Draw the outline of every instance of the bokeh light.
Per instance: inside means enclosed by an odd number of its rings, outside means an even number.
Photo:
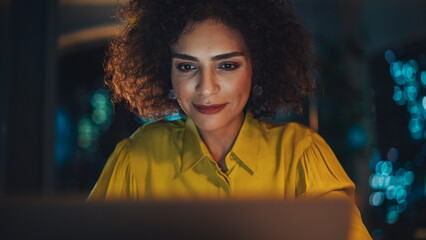
[[[377,163],[381,160],[381,158],[380,151],[378,149],[374,149],[372,150],[373,154],[372,157],[370,159],[370,169],[371,171],[375,171]],[[426,150],[426,147],[425,148]]]
[[[381,171],[382,169],[383,161],[379,161],[376,166],[375,168],[376,174],[380,176],[382,175]]]
[[[407,194],[406,190],[402,187],[398,188],[398,185],[397,187],[395,198],[398,204],[400,204],[406,201],[407,195]]]
[[[381,166],[381,174],[384,176],[388,176],[392,173],[393,167],[392,163],[389,161],[385,161]]]
[[[403,77],[409,82],[411,81],[415,81],[417,72],[418,66],[417,62],[414,60],[409,60],[408,62],[402,65],[402,69],[401,69]]]
[[[422,105],[425,111],[426,109],[426,96],[424,96],[422,100]]]
[[[412,161],[408,159],[402,163],[399,161],[400,153],[396,147],[390,148],[386,154],[387,159],[383,160],[378,149],[373,149],[373,154],[369,162],[372,173],[369,179],[369,184],[373,191],[369,199],[370,205],[377,207],[381,206],[386,207],[386,211],[385,220],[387,224],[393,224],[397,222],[400,217],[410,206],[418,196],[418,187],[413,188],[412,186],[415,180],[415,167],[423,166],[426,155],[426,143],[423,143],[421,152],[417,153]],[[389,68],[391,76],[394,82],[393,95],[392,97],[395,103],[400,106],[406,105],[408,120],[408,130],[412,138],[418,142],[426,139],[426,130],[425,126],[426,116],[426,97],[424,94],[426,86],[426,71],[419,70],[419,64],[415,59],[403,60],[397,60],[397,57],[392,50],[385,51],[385,59],[389,64]],[[424,181],[424,193],[422,197],[426,196],[426,175]],[[423,86],[422,90],[418,86]]]
[[[393,100],[398,103],[399,101],[400,103],[402,99],[403,101],[403,93],[400,87],[398,86],[394,86],[394,89]],[[405,99],[404,102],[405,104]],[[403,105],[402,103],[401,105]]]
[[[384,194],[381,192],[374,192],[370,195],[369,202],[372,206],[376,206],[376,207],[381,205],[383,202],[385,198],[384,199]]]
[[[395,172],[395,176],[397,180],[397,184],[402,184],[404,180],[403,180],[405,177],[405,171],[406,173],[405,169],[401,168],[399,169]]]
[[[59,107],[56,111],[55,118],[55,162],[57,167],[61,167],[65,165],[70,159],[72,155],[73,145],[73,125],[71,116],[67,109],[63,107]]]
[[[347,132],[346,137],[346,141],[347,145],[350,149],[355,150],[363,149],[367,143],[367,134],[363,126],[355,124],[351,126],[350,126]]]
[[[409,59],[408,61],[396,60],[396,54],[391,50],[387,50],[385,53],[385,59],[390,64],[389,67],[391,76],[395,83],[394,89],[392,97],[396,104],[400,106],[407,104],[407,111],[410,113],[409,126],[410,135],[415,141],[426,140],[426,130],[424,126],[424,122],[426,119],[426,97],[421,93],[423,93],[419,87],[420,84],[426,88],[426,71],[419,71],[419,63],[414,59]],[[419,72],[420,73],[418,78],[417,78]],[[419,82],[415,80],[419,79]]]
[[[411,118],[414,118],[421,117],[421,112],[420,108],[416,102],[412,101],[410,101],[407,105],[407,109],[410,114]]]
[[[426,71],[422,71],[420,75],[420,79],[422,84],[423,84],[424,87],[426,87]]]
[[[395,190],[395,186],[391,185],[386,189],[386,193],[385,194],[387,199],[390,200],[394,199],[396,194]]]
[[[392,162],[396,162],[398,158],[399,154],[398,150],[396,148],[392,148],[388,151],[387,158],[388,160]]]
[[[404,183],[402,184],[407,185],[411,185],[414,181],[414,173],[411,171],[407,171],[404,176]]]
[[[400,61],[395,62],[391,63],[390,68],[390,72],[392,77],[397,85],[401,85],[405,84],[405,79],[403,75],[402,69],[403,63]]]
[[[103,89],[98,89],[93,95],[91,101],[92,108],[92,112],[91,117],[94,124],[98,125],[100,132],[104,132],[109,129],[110,126],[113,120],[113,108],[111,103],[109,100],[109,95],[107,91]]]
[[[373,174],[370,176],[369,183],[370,187],[374,189],[375,190],[379,189],[379,176],[375,175],[377,174]]]
[[[402,213],[407,209],[407,205],[408,205],[406,201],[402,202],[402,203],[397,205],[397,209],[396,209],[398,213]]]
[[[110,101],[110,97],[108,93],[105,89],[101,88],[96,91],[91,95],[90,99],[90,103],[92,107],[92,110],[90,114],[82,116],[78,122],[77,130],[78,132],[78,138],[77,140],[78,146],[89,151],[95,151],[97,148],[97,143],[99,136],[107,131],[110,127],[113,120],[113,107]]]
[[[385,60],[390,64],[392,64],[394,61],[395,63],[396,57],[395,53],[391,50],[387,50],[385,53]]]
[[[95,124],[94,125],[89,117],[82,117],[79,121],[77,126],[78,132],[78,137],[77,141],[79,146],[86,149],[91,150],[96,150],[96,146],[94,144],[96,140],[97,140],[99,136],[99,132],[98,129]]]
[[[409,131],[412,133],[420,133],[422,136],[424,124],[424,119],[420,117],[415,117],[417,118],[411,118],[409,122]]]
[[[409,86],[405,87],[404,92],[404,99],[407,101],[414,101],[417,97],[417,89],[416,87],[411,85],[412,86]]]
[[[399,150],[393,146],[387,153],[387,160],[382,160],[379,149],[373,149],[373,154],[370,160],[370,167],[374,173],[372,173],[369,179],[369,184],[373,191],[369,198],[369,204],[374,207],[387,206],[386,217],[386,221],[388,224],[392,224],[399,220],[399,215],[406,211],[408,204],[409,195],[412,190],[411,184],[413,184],[415,176],[412,170],[414,167],[414,163],[410,161],[403,164],[405,168],[399,167],[402,164],[398,161],[399,155]]]
[[[396,207],[392,207],[388,209],[386,216],[386,223],[388,224],[392,224],[396,223],[399,217],[399,215],[396,209]]]

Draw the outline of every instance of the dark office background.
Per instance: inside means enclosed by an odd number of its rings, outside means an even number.
[[[295,6],[301,17],[312,32],[319,51],[322,92],[307,102],[306,111],[300,116],[291,115],[279,116],[275,121],[297,121],[316,127],[335,152],[344,168],[357,185],[357,202],[366,225],[374,239],[426,239],[426,176],[425,172],[426,140],[426,0],[294,0]],[[103,58],[108,42],[120,29],[113,17],[116,0],[0,0],[0,61],[0,199],[28,196],[67,196],[84,200],[96,181],[109,155],[120,140],[130,135],[142,122],[119,105],[113,106],[103,83]]]

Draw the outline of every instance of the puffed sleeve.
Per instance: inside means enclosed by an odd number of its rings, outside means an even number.
[[[124,139],[118,144],[108,160],[96,184],[88,197],[88,201],[118,200],[129,200],[137,198],[137,189],[135,177],[132,170],[131,161],[129,150],[130,139]]]
[[[364,225],[359,211],[354,202],[355,185],[349,178],[337,159],[331,149],[321,136],[315,133],[312,133],[308,140],[306,149],[302,155],[298,164],[298,181],[297,192],[298,198],[342,198],[349,199],[352,204],[352,211],[350,224],[349,239],[354,240],[372,239]]]

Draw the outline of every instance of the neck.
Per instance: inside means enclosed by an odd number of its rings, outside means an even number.
[[[226,154],[230,151],[237,137],[244,120],[244,113],[242,112],[236,119],[226,126],[222,128],[210,131],[206,131],[199,129],[200,135],[209,150],[209,151],[212,156],[214,161],[218,162],[225,158]]]

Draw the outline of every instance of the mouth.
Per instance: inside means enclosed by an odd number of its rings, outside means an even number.
[[[227,104],[225,103],[223,104],[206,105],[202,105],[194,104],[193,105],[197,111],[203,114],[215,114],[221,111]]]

